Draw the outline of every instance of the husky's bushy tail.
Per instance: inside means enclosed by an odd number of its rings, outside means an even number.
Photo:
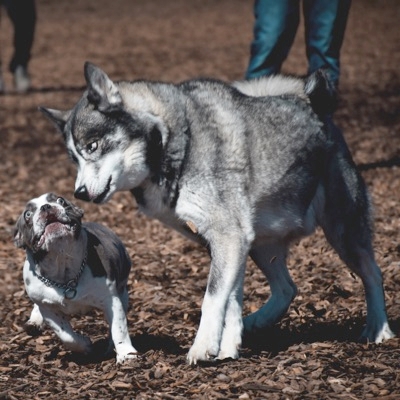
[[[337,92],[335,87],[329,79],[326,73],[322,68],[304,78],[285,75],[274,75],[251,80],[237,81],[232,84],[236,89],[246,95],[256,97],[290,95],[296,95],[310,102],[311,106],[316,114],[322,118],[333,113],[337,106]]]

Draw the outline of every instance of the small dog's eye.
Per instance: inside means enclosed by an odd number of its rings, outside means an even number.
[[[61,197],[58,197],[56,201],[56,202],[62,206],[66,205],[65,204],[65,200]]]
[[[27,210],[26,212],[25,210],[24,217],[25,221],[27,221],[28,222],[31,218],[33,214],[32,211]]]
[[[98,142],[96,141],[90,143],[86,146],[86,150],[88,154],[90,154],[97,150],[98,146]]]

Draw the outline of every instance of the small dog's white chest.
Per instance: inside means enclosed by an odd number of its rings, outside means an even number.
[[[75,289],[77,294],[72,298],[68,298],[69,296],[65,289],[47,285],[36,276],[28,264],[24,268],[24,280],[27,293],[34,303],[50,305],[60,309],[65,314],[84,314],[93,308],[103,308],[104,306],[98,293],[104,293],[106,285],[105,278],[92,278],[89,271],[85,271],[78,283]]]

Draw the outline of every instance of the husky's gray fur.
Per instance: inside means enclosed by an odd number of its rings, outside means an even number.
[[[286,257],[289,245],[295,239],[312,233],[318,224],[322,227],[328,240],[348,266],[361,277],[366,291],[367,323],[362,337],[378,343],[393,336],[387,322],[381,273],[375,261],[371,241],[370,206],[364,182],[355,167],[343,138],[329,123],[323,124],[316,114],[330,109],[319,97],[318,76],[305,81],[280,77],[230,85],[215,80],[192,80],[177,84],[144,81],[128,82],[113,82],[100,68],[88,63],[84,66],[88,89],[73,109],[67,112],[48,109],[42,109],[57,125],[63,134],[69,154],[78,167],[75,196],[83,200],[101,203],[108,201],[116,191],[131,190],[142,211],[190,237],[207,245],[211,256],[211,265],[198,333],[188,355],[189,363],[214,359],[237,358],[242,336],[242,329],[249,333],[270,327],[285,313],[296,294],[296,288],[286,267]],[[268,279],[272,296],[261,309],[242,320],[242,301],[245,264],[249,254]]]

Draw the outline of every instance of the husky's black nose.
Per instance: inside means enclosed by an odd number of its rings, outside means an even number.
[[[85,185],[83,185],[76,189],[76,191],[74,193],[75,198],[85,201],[90,201],[90,198],[87,189]]]

